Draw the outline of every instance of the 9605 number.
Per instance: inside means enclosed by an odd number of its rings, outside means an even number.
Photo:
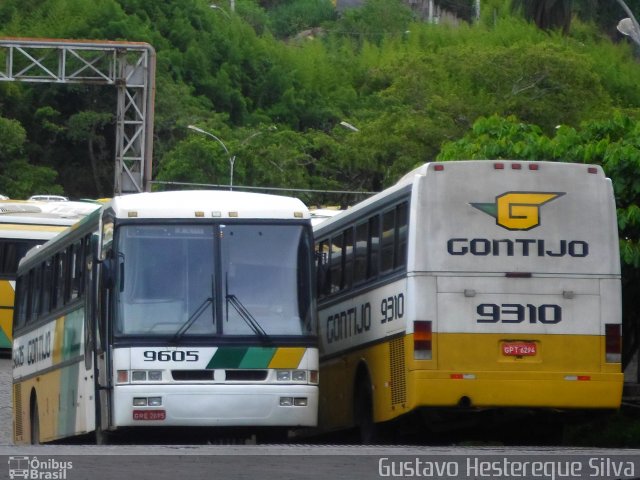
[[[199,355],[197,351],[183,351],[179,350],[173,351],[165,350],[155,351],[152,350],[148,351],[143,351],[144,361],[177,362],[195,362],[199,360]]]

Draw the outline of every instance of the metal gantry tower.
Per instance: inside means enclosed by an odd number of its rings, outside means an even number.
[[[37,83],[111,85],[117,89],[115,168],[114,195],[150,191],[151,182],[155,85],[155,50],[147,43],[111,41],[90,41],[8,38],[0,38],[0,81],[15,81]]]

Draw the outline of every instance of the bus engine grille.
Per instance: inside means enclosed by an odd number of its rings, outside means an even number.
[[[392,340],[390,343],[390,368],[391,390],[391,396],[392,404],[395,405],[406,402],[406,384],[405,361],[404,337],[400,337]]]

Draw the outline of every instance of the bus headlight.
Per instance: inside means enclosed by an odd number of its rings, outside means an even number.
[[[307,375],[306,376],[306,371],[302,370],[294,370],[292,373],[292,379],[295,381],[306,381]]]
[[[127,378],[131,378],[131,383],[136,382],[160,382],[163,378],[163,374],[162,370],[136,370],[132,371],[120,370],[118,372],[118,383],[129,383]]]
[[[133,371],[131,377],[133,382],[140,381],[146,381],[147,377],[147,372],[145,371]]]
[[[276,380],[279,382],[310,383],[317,383],[318,371],[296,370],[276,370]]]

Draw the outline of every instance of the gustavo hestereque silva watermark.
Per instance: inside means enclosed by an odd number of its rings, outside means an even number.
[[[8,462],[9,478],[14,479],[53,480],[64,480],[68,479],[68,471],[73,469],[73,462],[69,461],[63,461],[52,458],[39,458],[36,456],[31,457],[27,456],[9,456]]]
[[[455,456],[416,457],[407,459],[395,457],[382,457],[378,459],[378,473],[380,477],[455,479],[474,479],[533,480],[590,479],[637,479],[640,474],[640,456],[623,455],[619,456],[588,456],[582,455],[550,456],[519,456],[515,457],[491,455],[485,456]]]

